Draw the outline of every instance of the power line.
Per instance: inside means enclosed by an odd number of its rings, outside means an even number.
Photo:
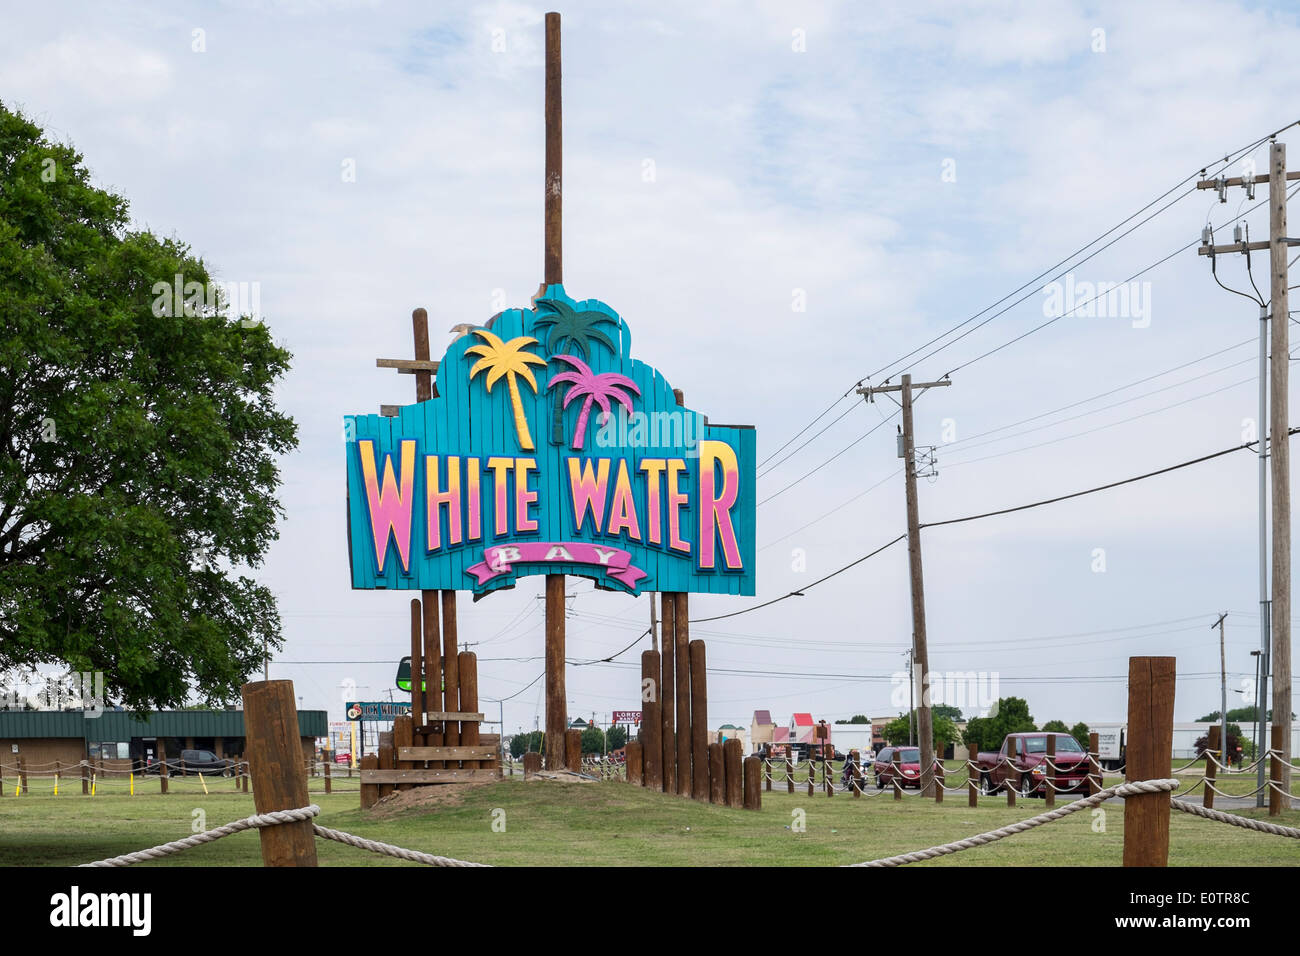
[[[841,456],[898,415],[898,412],[894,412],[870,428],[856,439],[836,453],[800,477],[791,482],[776,492],[759,501],[757,506],[761,506],[779,496],[797,485]]]

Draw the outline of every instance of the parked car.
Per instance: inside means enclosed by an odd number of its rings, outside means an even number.
[[[892,785],[896,776],[901,787],[920,787],[920,747],[910,746],[897,747],[891,746],[883,748],[875,757],[873,766],[877,788],[882,789],[887,785]],[[897,762],[894,761],[897,752]]]
[[[981,777],[981,790],[985,793],[998,793],[1010,782],[1024,797],[1040,795],[1046,792],[1047,764],[1047,741],[1050,736],[1055,738],[1056,787],[1058,792],[1086,790],[1089,768],[1087,754],[1072,735],[1061,733],[1048,733],[1038,732],[1007,735],[999,752],[979,752],[977,759]],[[1015,755],[1008,766],[1007,758],[1012,740],[1015,744]]]
[[[179,757],[167,759],[168,776],[173,776],[193,774],[232,776],[234,761],[228,758],[220,758],[209,750],[182,750]],[[147,769],[148,773],[161,774],[161,761],[155,761]]]

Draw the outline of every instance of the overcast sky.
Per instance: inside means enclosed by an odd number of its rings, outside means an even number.
[[[1299,118],[1300,27],[1295,6],[1212,2],[911,4],[660,2],[564,4],[565,286],[575,298],[600,297],[628,319],[634,356],[655,366],[713,421],[754,423],[762,462],[856,383],[1026,284],[1029,298],[912,369],[917,380],[953,377],[917,403],[917,442],[937,445],[938,476],[919,490],[923,522],[990,511],[1115,481],[1241,443],[1256,409],[1257,306],[1218,287],[1192,248],[1142,276],[1124,315],[1068,316],[965,368],[957,368],[1053,317],[1039,274],[1201,169]],[[259,577],[279,595],[286,642],[270,674],[293,679],[304,704],[341,719],[344,681],[363,699],[387,699],[396,660],[409,649],[407,594],[349,590],[341,416],[413,400],[413,379],[375,367],[375,357],[411,357],[410,310],[428,308],[436,358],[453,323],[482,323],[502,306],[526,306],[542,275],[543,7],[522,3],[250,3],[60,3],[10,6],[0,38],[0,96],[82,150],[97,182],[128,197],[136,224],[187,241],[222,280],[259,283],[261,314],[295,358],[278,398],[301,427],[301,448],[283,461],[285,521]],[[1036,721],[1123,720],[1128,655],[1173,654],[1178,665],[1176,720],[1188,721],[1219,707],[1217,615],[1226,610],[1230,690],[1252,675],[1258,636],[1256,460],[1246,451],[1162,477],[1032,511],[923,532],[932,669],[997,672],[999,693],[1026,697]],[[710,724],[743,723],[758,708],[827,718],[898,713],[889,696],[911,635],[906,549],[901,544],[806,593],[765,609],[691,629],[709,645]],[[803,587],[904,531],[904,494],[891,421],[784,492],[895,409],[884,397],[874,406],[845,400],[760,472],[758,598],[692,597],[693,618],[727,613]],[[460,638],[479,654],[482,707],[494,719],[502,697],[507,733],[543,717],[542,668],[541,577],[475,604],[461,595]],[[1120,282],[1199,237],[1208,215],[1227,242],[1244,195],[1236,189],[1225,206],[1194,192],[1073,271],[1073,283]],[[593,592],[590,581],[570,577],[569,658],[590,661],[623,649],[648,625],[649,599]],[[572,716],[638,707],[639,655],[648,637],[611,664],[568,668]],[[1237,256],[1220,264],[1225,284],[1249,288]],[[1266,209],[1248,215],[1252,238],[1267,237]],[[780,459],[842,412],[849,413],[787,460]],[[1073,404],[1185,365],[1179,370],[1080,405]],[[1300,168],[1300,132],[1282,134]],[[1267,171],[1266,146],[1245,156]]]

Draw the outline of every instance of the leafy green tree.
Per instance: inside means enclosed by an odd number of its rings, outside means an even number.
[[[839,720],[835,721],[835,724],[869,724],[870,720],[867,716],[858,714],[847,720]]]
[[[1040,729],[1046,733],[1054,733],[1069,734],[1069,727],[1061,720],[1052,720],[1045,723]]]
[[[937,715],[932,709],[932,728],[935,749],[942,750],[949,742],[956,742],[960,736],[953,720],[945,715]],[[903,714],[885,726],[883,737],[893,745],[907,744],[909,735],[909,715]],[[913,712],[913,727],[917,727],[915,712]]]
[[[0,668],[55,664],[104,674],[105,693],[137,710],[184,701],[192,684],[205,702],[236,700],[244,676],[261,669],[264,651],[281,645],[281,624],[273,593],[239,570],[258,566],[277,534],[279,470],[275,459],[296,447],[296,425],[276,408],[274,390],[289,367],[290,356],[259,322],[224,316],[205,265],[180,242],[129,229],[127,200],[93,186],[80,154],[45,137],[36,124],[0,104]],[[194,291],[184,302],[170,297],[178,277]]]
[[[1078,722],[1068,731],[1086,752],[1088,749],[1090,738],[1090,729],[1086,723],[1082,722]]]
[[[604,753],[605,737],[604,732],[597,726],[591,725],[581,732],[581,748],[584,755],[594,754],[598,755]]]
[[[607,732],[607,742],[608,751],[618,750],[626,745],[627,741],[627,731],[625,726],[621,725],[612,725]]]
[[[991,710],[989,716],[973,718],[968,722],[962,738],[967,747],[975,751],[997,751],[1008,734],[1034,731],[1036,727],[1025,700],[1015,697],[1000,698]]]
[[[954,722],[962,720],[962,712],[960,708],[952,705],[939,703],[932,706],[932,712],[935,717],[945,717]]]

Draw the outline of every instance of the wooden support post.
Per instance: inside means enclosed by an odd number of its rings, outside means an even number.
[[[545,765],[548,770],[560,770],[566,766],[566,744],[565,739],[568,721],[565,679],[565,580],[563,575],[548,574],[545,579],[545,680],[546,684],[545,745]]]
[[[978,801],[980,789],[980,772],[978,764],[976,760],[970,757],[968,752],[967,768],[968,776],[968,807],[974,808],[978,806]]]
[[[678,796],[693,797],[692,755],[693,751],[691,694],[692,680],[692,663],[689,646],[689,617],[688,594],[684,592],[677,592],[672,595],[675,606],[673,633],[675,638],[676,760],[676,779]]]
[[[772,778],[771,757],[761,758],[763,763],[764,777],[764,790],[771,792],[773,783]]]
[[[542,757],[540,753],[531,751],[524,754],[522,759],[524,779],[529,780],[541,770]]]
[[[660,712],[663,784],[663,793],[677,793],[677,749],[675,729],[676,715],[676,643],[675,628],[676,602],[673,593],[660,593],[661,605],[661,678],[659,686],[661,702]]]
[[[1129,661],[1126,778],[1130,782],[1169,778],[1171,774],[1173,718],[1175,694],[1176,662],[1174,657],[1131,657]],[[1124,835],[1123,866],[1128,867],[1165,867],[1168,862],[1171,799],[1168,792],[1132,795],[1124,801]]]
[[[725,792],[726,803],[728,807],[737,808],[743,808],[743,789],[744,785],[743,768],[743,745],[740,739],[732,737],[726,740],[723,746],[724,750],[725,775],[726,779]]]
[[[83,759],[81,762],[82,791],[84,796],[89,794],[89,764],[87,759]],[[0,791],[4,788],[0,785]]]
[[[642,709],[641,732],[643,748],[643,781],[646,789],[663,790],[659,688],[660,678],[660,654],[652,649],[642,652]]]
[[[944,786],[946,775],[946,771],[941,760],[936,755],[936,761],[934,773],[935,784],[934,789],[935,792],[934,797],[936,804],[942,804],[944,795]]]
[[[793,774],[793,766],[790,756],[784,757],[784,770],[786,778],[788,794],[793,794],[795,790],[795,784]]]
[[[1215,793],[1211,786],[1216,782],[1217,773],[1216,756],[1221,750],[1221,729],[1220,725],[1213,725],[1209,730],[1207,745],[1204,755],[1206,763],[1204,774],[1203,799],[1203,807],[1213,809]]]
[[[425,676],[425,691],[423,696],[425,712],[455,711],[456,705],[449,707],[444,704],[440,616],[440,591],[424,589],[421,593],[421,611],[424,648],[423,661]],[[445,729],[443,723],[426,721],[422,713],[416,718],[424,729],[426,746],[445,746]],[[427,766],[432,769],[442,769],[445,765],[443,761],[430,761]]]
[[[749,810],[760,810],[762,795],[761,784],[762,762],[761,758],[752,755],[745,758],[743,764],[743,808]]]
[[[423,653],[424,643],[421,600],[412,597],[410,604],[410,657],[411,707],[413,726],[423,731],[423,713],[430,708],[425,707],[423,686],[424,680]]]
[[[1286,744],[1290,729],[1290,721],[1275,721],[1270,729],[1272,755],[1270,761],[1269,816],[1279,816],[1284,806],[1284,758],[1290,758]],[[24,781],[24,793],[26,788]]]
[[[332,760],[328,760],[324,766],[324,785],[325,793],[328,794],[332,793],[332,778],[331,774],[332,770]]]
[[[29,793],[27,766],[24,756],[20,756],[18,761],[20,784],[20,790],[21,794],[25,795]]]
[[[1045,806],[1050,809],[1054,807],[1056,793],[1055,789],[1056,779],[1056,769],[1055,765],[1056,751],[1056,734],[1048,733],[1046,741],[1046,758],[1048,762],[1046,770],[1044,788]]]
[[[360,800],[362,810],[367,809],[375,804],[379,798],[379,785],[362,782],[360,786]],[[360,766],[361,771],[378,769],[378,757],[372,753],[361,757]]]
[[[1099,755],[1099,734],[1092,731],[1089,735],[1089,795],[1095,795],[1104,786],[1104,782]]]
[[[392,732],[394,749],[401,747],[409,747],[414,745],[413,736],[413,717],[406,715],[400,715],[394,719]],[[411,761],[395,761],[395,769],[415,769],[415,764]],[[397,790],[409,790],[413,785],[409,783],[401,783],[396,785]]]
[[[891,756],[891,762],[893,766],[892,782],[893,788],[893,797],[895,801],[901,801],[903,797],[901,784],[902,776],[900,757],[900,748],[895,748]]]
[[[444,704],[449,705],[459,700],[458,638],[457,623],[456,591],[439,591],[442,615],[442,628],[443,650],[442,659],[444,694]],[[443,746],[460,746],[460,723],[453,721],[446,721],[443,727]],[[446,712],[454,712],[451,706],[446,706]],[[561,646],[561,659],[563,659],[563,650]]]
[[[691,794],[696,801],[709,802],[708,747],[708,718],[706,656],[705,643],[701,640],[690,640],[688,646],[690,673],[690,731],[692,770],[692,781]],[[687,603],[683,599],[683,608]]]
[[[303,808],[310,804],[306,777],[300,770],[301,747],[295,698],[292,681],[276,680],[245,684],[242,689],[250,771],[257,776],[254,792],[256,812],[261,813]],[[317,860],[312,819],[258,829],[264,866],[316,866]]]
[[[458,656],[459,710],[463,713],[478,713],[477,655],[473,652],[463,651]],[[468,747],[478,747],[481,741],[480,724],[475,721],[465,721],[460,724],[459,746]],[[487,763],[464,763],[464,767],[490,769],[491,765]],[[447,765],[454,766],[454,762]]]
[[[392,731],[379,732],[378,757],[378,770],[391,770],[396,769],[396,753],[393,740],[394,736]],[[380,784],[379,795],[381,799],[391,794],[395,788],[393,784]]]
[[[810,751],[806,763],[808,777],[807,780],[807,796],[812,797],[815,791],[815,773],[816,763]]]
[[[709,774],[710,788],[710,803],[717,805],[726,805],[726,771],[722,743],[712,742],[708,747]]]
[[[825,743],[821,754],[822,780],[822,784],[828,798],[832,798],[834,794],[833,769],[833,763],[828,761],[825,749]]]
[[[250,788],[251,774],[249,768],[249,764],[244,754],[240,754],[240,764],[242,772],[242,792],[246,794],[250,792]],[[248,745],[246,740],[245,745]]]
[[[168,793],[168,787],[169,767],[167,762],[166,749],[164,740],[161,737],[157,739],[159,762],[160,788],[160,792],[164,794]]]
[[[1016,770],[1017,738],[1009,737],[1007,741],[1007,752],[1006,756],[1007,764],[1003,776],[1003,788],[1006,794],[1007,806],[1012,807],[1016,806],[1017,791],[1020,784],[1020,775]]]
[[[565,745],[565,768],[574,772],[582,772],[581,730],[567,729],[564,737]]]
[[[643,785],[642,743],[638,740],[632,740],[627,742],[625,750],[626,781],[638,787]]]

